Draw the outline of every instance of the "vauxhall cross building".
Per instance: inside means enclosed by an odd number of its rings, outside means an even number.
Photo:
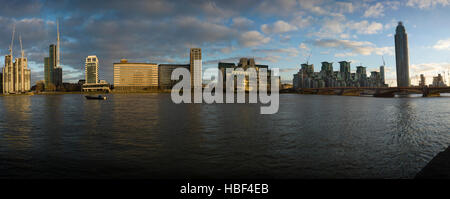
[[[395,43],[395,48],[396,64],[397,86],[400,87],[410,87],[409,66],[408,44],[408,42],[407,35],[405,29],[402,22],[399,22],[397,28],[396,26]]]

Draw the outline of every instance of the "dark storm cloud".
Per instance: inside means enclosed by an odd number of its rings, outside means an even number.
[[[18,18],[26,17],[30,17],[40,15],[42,9],[43,3],[37,0],[2,0],[0,5],[0,15],[4,17],[20,17]]]
[[[48,0],[46,1],[6,1],[6,7],[1,7],[0,18],[0,36],[0,52],[5,55],[10,43],[12,24],[16,24],[16,32],[21,34],[27,56],[36,67],[43,67],[43,59],[48,53],[48,46],[52,43],[56,43],[56,27],[55,20],[59,17],[62,40],[61,45],[61,58],[65,77],[76,79],[73,75],[81,75],[84,68],[84,57],[94,54],[100,58],[100,76],[110,81],[112,80],[112,64],[122,58],[126,58],[134,61],[146,61],[159,63],[176,62],[180,63],[188,62],[189,47],[203,47],[205,56],[217,52],[217,49],[228,48],[241,45],[239,38],[246,29],[232,28],[232,17],[240,17],[241,13],[252,12],[256,7],[258,1],[240,1],[236,0],[224,1],[194,0],[182,0],[122,1],[99,0],[61,1]],[[18,40],[16,40],[14,50],[17,57],[19,51]],[[212,49],[209,53],[208,48]]]

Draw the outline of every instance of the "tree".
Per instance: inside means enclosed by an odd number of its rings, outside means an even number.
[[[56,91],[56,86],[54,84],[50,83],[49,84],[45,86],[45,90],[48,91]]]
[[[41,81],[37,81],[35,86],[35,90],[36,92],[40,92],[44,91],[45,87],[45,84],[43,80],[39,80]]]

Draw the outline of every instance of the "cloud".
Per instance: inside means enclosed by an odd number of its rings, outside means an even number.
[[[298,29],[304,28],[310,25],[312,20],[314,19],[310,16],[306,17],[302,16],[298,16],[294,17],[291,21],[290,24],[292,24],[298,28],[300,28]]]
[[[309,50],[309,49],[305,43],[301,43],[299,46],[300,49]]]
[[[305,10],[307,10],[317,15],[326,15],[330,13],[326,11],[324,7],[321,6],[322,2],[321,1],[311,0],[301,0],[300,2],[300,6]]]
[[[252,52],[261,53],[266,53],[270,54],[277,53],[284,53],[288,54],[288,56],[294,57],[298,56],[299,52],[298,49],[294,48],[281,48],[279,49],[253,49]]]
[[[370,22],[366,20],[360,21],[347,21],[343,19],[335,18],[330,19],[324,19],[323,24],[319,31],[314,33],[309,33],[308,36],[312,36],[322,38],[336,38],[340,37],[341,38],[346,39],[350,38],[353,31],[359,34],[367,35],[372,34],[377,34],[383,30],[383,24],[376,22]],[[354,34],[353,37],[357,37]]]
[[[45,5],[41,2],[36,0],[28,0],[16,1],[10,0],[12,1],[3,1],[1,2],[0,11],[1,15],[5,17],[28,17],[26,18],[39,16],[44,6]]]
[[[350,52],[341,52],[336,54],[335,56],[337,57],[354,56],[359,54],[362,55],[373,55],[371,54],[382,55],[386,54],[389,55],[394,55],[394,48],[392,47],[376,47],[373,43],[366,41],[353,41],[349,40],[329,39],[323,39],[321,40],[320,39],[312,41],[313,45],[317,46],[322,47],[341,50],[347,50]]]
[[[297,8],[298,2],[295,0],[262,0],[264,1],[259,1],[259,3],[257,6],[256,10],[258,13],[276,15],[287,15],[288,13],[292,13]],[[286,11],[284,12],[280,12],[280,10]]]
[[[417,80],[420,74],[424,74],[426,81],[427,85],[432,83],[432,78],[437,75],[440,74],[443,76],[448,77],[448,72],[450,68],[450,63],[446,62],[430,62],[432,63],[428,63],[412,64],[410,66],[410,74],[415,76],[411,76],[411,81],[416,81],[417,83],[415,84],[418,84],[418,80]]]
[[[366,20],[362,20],[364,21],[356,22],[351,22],[347,24],[347,27],[350,29],[357,30],[355,31],[359,34],[375,34],[382,30],[383,29],[383,25],[381,23],[373,22],[371,23]]]
[[[230,57],[219,59],[214,59],[202,62],[203,65],[212,65],[217,66],[218,63],[221,62],[235,63],[239,62],[239,59],[247,56],[232,56],[234,57]],[[265,62],[263,61],[274,63],[278,62],[281,57],[276,55],[270,55],[266,56],[261,56],[251,57],[255,59],[256,64],[261,64],[261,62]]]
[[[434,49],[439,50],[450,50],[450,38],[446,39],[437,41],[438,42],[434,45],[433,46]]]
[[[355,9],[353,3],[351,2],[336,2],[336,6],[337,12],[342,13],[353,13]]]
[[[437,5],[446,6],[450,5],[450,0],[408,0],[406,4],[408,6],[421,8],[419,9],[425,9],[437,6]]]
[[[112,64],[123,58],[138,62],[175,63],[188,63],[189,55],[189,47],[202,47],[204,59],[253,52],[249,47],[271,50],[266,52],[268,56],[262,56],[260,60],[274,63],[279,60],[288,61],[285,57],[298,54],[308,56],[309,50],[313,44],[306,41],[298,46],[299,38],[305,37],[333,39],[353,42],[358,34],[378,34],[389,27],[371,20],[359,21],[363,14],[368,10],[367,1],[297,0],[229,0],[225,1],[211,0],[195,0],[191,1],[169,0],[134,1],[106,0],[79,0],[75,3],[67,1],[47,0],[29,0],[17,1],[12,0],[4,2],[0,8],[0,39],[0,54],[6,54],[10,41],[12,23],[16,24],[17,33],[21,34],[26,54],[33,72],[33,77],[42,78],[43,58],[48,55],[49,44],[56,42],[56,29],[54,21],[59,15],[62,40],[61,52],[65,80],[75,80],[84,70],[83,58],[91,54],[97,55],[100,61],[100,76],[105,76],[105,80],[112,81],[113,73]],[[345,48],[341,55],[391,53],[391,47],[378,47],[373,44]],[[398,2],[383,2],[384,14],[398,6]],[[281,46],[272,46],[272,38],[282,40]],[[18,40],[16,40],[14,51],[18,53]],[[259,20],[268,20],[264,26]],[[372,1],[371,6],[376,6],[378,2]],[[444,5],[441,3],[430,3],[430,5]],[[350,22],[345,16],[352,17]],[[375,17],[375,13],[367,16]]]
[[[398,10],[398,9],[401,5],[402,4],[398,1],[387,1],[383,3],[387,6],[385,7],[387,7],[393,10]]]
[[[261,31],[267,34],[279,33],[283,33],[291,31],[297,30],[297,27],[286,22],[282,20],[279,20],[274,23],[270,25],[266,24],[261,25]]]
[[[285,43],[291,40],[291,36],[287,35],[280,35],[280,41],[284,43]]]
[[[280,73],[287,73],[298,72],[299,68],[297,67],[291,67],[289,68],[280,68]]]
[[[236,17],[232,19],[232,26],[233,28],[242,29],[247,29],[255,22],[247,18],[243,17]]]
[[[263,57],[259,58],[260,60],[272,63],[276,63],[279,62],[280,58],[281,60],[281,56],[275,55],[270,55]]]
[[[337,53],[333,56],[338,57],[350,57],[355,56],[358,54],[351,52],[348,52],[344,53]]]
[[[384,16],[384,7],[382,3],[379,2],[374,5],[369,7],[364,13],[364,17],[379,17]]]
[[[271,40],[270,37],[266,37],[259,32],[257,31],[249,31],[245,32],[240,36],[239,41],[242,45],[246,47],[257,46],[259,45],[268,43]]]

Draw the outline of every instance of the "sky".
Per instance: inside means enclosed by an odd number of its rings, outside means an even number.
[[[14,23],[16,27],[16,39],[14,43],[14,56],[20,56],[20,47],[17,35],[21,35],[23,46],[32,74],[32,86],[36,81],[44,79],[43,68],[44,57],[48,56],[49,45],[56,42],[56,19],[59,19],[61,36],[61,62],[64,82],[76,82],[80,79],[84,79],[84,59],[90,55],[97,55],[100,61],[99,78],[113,83],[113,64],[124,58],[134,62],[146,62],[162,64],[172,63],[185,64],[189,63],[189,47],[202,47],[203,70],[216,67],[219,61],[237,63],[240,57],[254,57],[257,64],[267,64],[271,68],[280,68],[282,83],[291,83],[293,74],[299,70],[301,64],[307,61],[315,66],[315,71],[319,72],[322,61],[334,62],[334,70],[339,70],[339,61],[351,61],[351,68],[354,72],[357,66],[362,65],[368,67],[367,71],[378,71],[384,57],[386,64],[386,83],[396,86],[394,40],[395,28],[399,20],[403,22],[408,35],[411,84],[418,84],[420,74],[425,74],[429,85],[432,81],[432,76],[442,73],[448,84],[450,78],[448,74],[450,67],[450,0],[355,1],[307,0],[229,0],[225,1],[203,0],[149,0],[145,1],[87,0],[70,1],[66,0],[0,0],[0,55],[7,55]],[[205,73],[204,80],[209,79],[211,74]]]

